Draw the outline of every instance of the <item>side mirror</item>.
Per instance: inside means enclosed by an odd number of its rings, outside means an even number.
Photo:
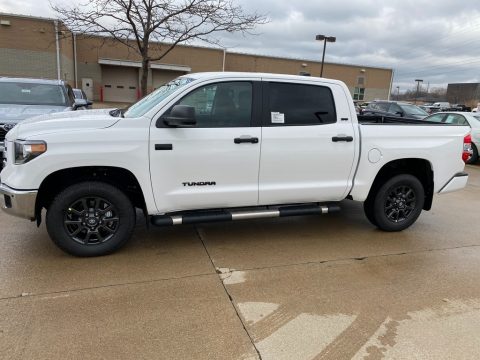
[[[161,118],[164,124],[170,127],[192,127],[196,125],[195,108],[191,106],[185,105],[175,105],[172,109],[169,115]],[[157,121],[157,128],[159,124]]]
[[[73,109],[74,110],[78,110],[80,108],[85,107],[85,108],[89,105],[91,105],[91,102],[90,102],[84,99],[77,98],[74,100]]]
[[[404,115],[404,112],[400,111],[397,111],[395,114],[401,117],[405,116]]]

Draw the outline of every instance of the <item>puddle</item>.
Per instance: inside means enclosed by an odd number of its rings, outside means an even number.
[[[360,360],[412,358],[419,359],[478,359],[480,352],[480,339],[478,335],[480,328],[480,300],[455,301],[443,300],[447,303],[443,306],[407,313],[407,319],[399,321],[388,318],[383,322],[374,334],[356,354],[353,359]]]
[[[357,316],[341,315],[343,314],[323,316],[302,313],[298,316],[283,326],[266,338],[256,343],[263,360],[307,360],[312,359],[319,354],[345,330],[352,324]]]

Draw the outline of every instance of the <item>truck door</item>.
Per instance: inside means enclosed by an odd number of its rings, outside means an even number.
[[[260,97],[261,83],[253,81],[222,81],[199,86],[175,103],[175,105],[189,105],[195,108],[196,125],[192,127],[169,127],[161,121],[152,123],[150,135],[150,165],[152,186],[157,207],[161,213],[182,210],[216,208],[240,206],[253,206],[258,204],[258,178],[261,138],[260,120],[261,116]],[[167,115],[173,106],[160,117]]]
[[[327,201],[337,201],[343,199],[348,193],[349,183],[354,171],[355,145],[355,136],[349,104],[342,87],[335,84],[320,85],[316,82],[301,84],[284,82],[270,81],[264,83],[264,105],[259,185],[259,203],[263,205],[270,204]]]

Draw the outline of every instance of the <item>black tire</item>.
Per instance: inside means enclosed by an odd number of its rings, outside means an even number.
[[[466,163],[469,164],[476,164],[479,159],[479,155],[477,147],[472,143],[471,145],[472,147],[472,156],[468,159]]]
[[[119,189],[106,183],[92,181],[78,183],[68,187],[57,195],[47,211],[46,222],[47,230],[52,240],[60,249],[74,256],[87,257],[107,255],[117,250],[125,244],[131,237],[135,226],[135,210],[129,198]]]
[[[425,198],[425,193],[422,183],[414,176],[406,174],[402,174],[393,177],[387,181],[373,193],[369,195],[369,199],[366,200],[364,204],[365,213],[370,222],[382,230],[390,232],[401,231],[412,225],[418,218],[423,209]]]

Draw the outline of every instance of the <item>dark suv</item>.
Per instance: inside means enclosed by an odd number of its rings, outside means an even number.
[[[422,119],[429,115],[428,113],[419,107],[408,103],[391,101],[373,101],[363,110],[362,115],[369,115],[390,116],[403,117],[415,119]]]
[[[88,105],[86,100],[80,99],[75,99],[72,89],[68,84],[60,80],[31,79],[23,78],[14,78],[0,77],[0,156],[3,151],[4,140],[6,133],[16,125],[20,121],[39,115],[57,112],[84,109]]]

